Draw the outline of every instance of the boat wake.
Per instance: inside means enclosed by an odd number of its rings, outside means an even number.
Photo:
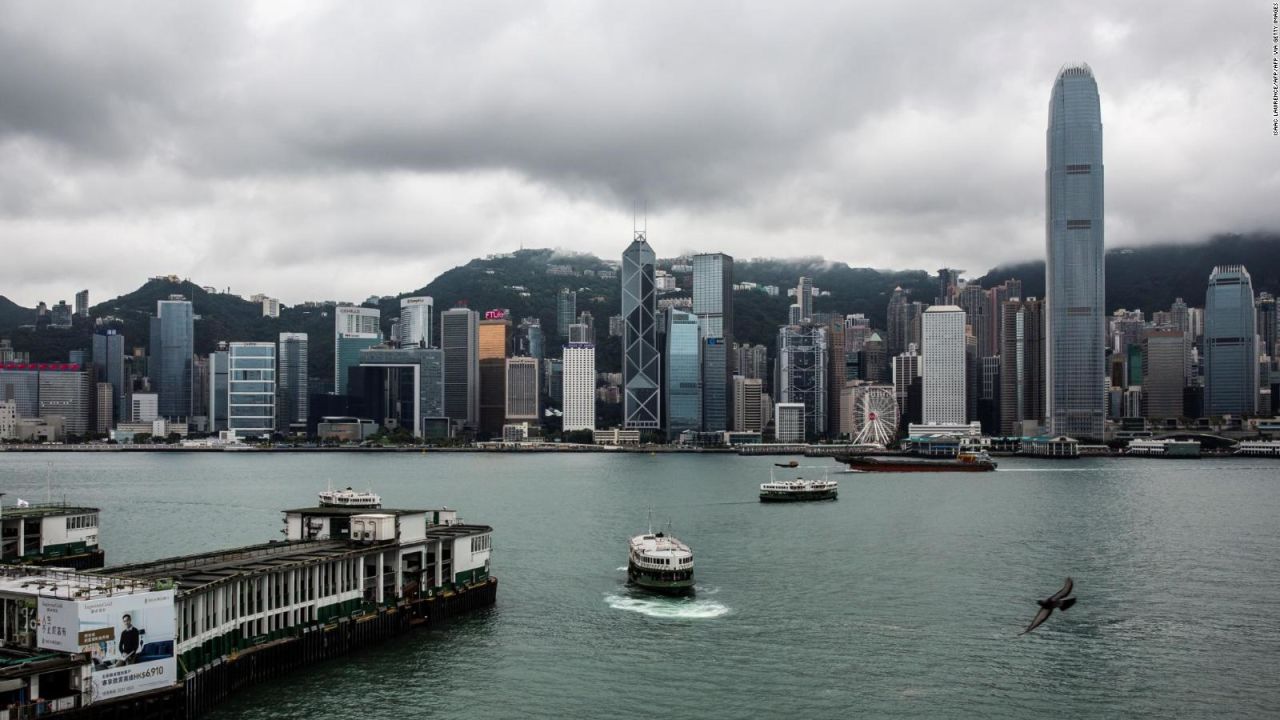
[[[616,571],[621,572],[627,571],[628,567],[626,566],[621,566],[617,568],[616,567]]]
[[[613,609],[634,612],[654,618],[689,620],[714,619],[727,615],[731,610],[722,603],[709,600],[693,598],[640,597],[622,594],[610,594],[605,596],[606,603]]]

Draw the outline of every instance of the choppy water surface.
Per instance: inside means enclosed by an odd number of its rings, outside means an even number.
[[[414,635],[249,691],[218,712],[221,719],[412,716],[443,718],[850,717],[1208,716],[1273,717],[1280,704],[1280,618],[1280,462],[1263,460],[1083,460],[1071,463],[1005,459],[996,474],[842,475],[838,503],[760,505],[754,487],[768,478],[772,459],[681,455],[108,455],[0,455],[0,492],[42,500],[51,474],[54,496],[99,505],[109,563],[129,562],[280,537],[279,509],[309,504],[328,481],[376,488],[389,506],[456,506],[467,520],[495,526],[494,570],[501,580],[497,607],[436,633]],[[623,586],[627,535],[645,528],[648,507],[696,550],[699,593],[694,599],[655,598],[630,592]],[[1053,593],[1067,574],[1075,578],[1079,604],[1026,637],[1016,637],[1035,611],[1034,599]]]

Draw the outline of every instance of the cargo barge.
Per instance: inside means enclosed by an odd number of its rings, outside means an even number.
[[[984,450],[983,452],[963,452],[954,458],[946,458],[904,455],[847,455],[838,457],[837,460],[847,464],[850,469],[865,472],[982,472],[995,470],[997,465]]]

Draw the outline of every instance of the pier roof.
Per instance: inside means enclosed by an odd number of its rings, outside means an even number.
[[[492,527],[487,525],[461,524],[449,525],[431,525],[426,528],[426,537],[430,539],[450,539],[479,534],[492,531]]]
[[[148,591],[152,589],[151,584],[137,581],[137,579],[108,573],[90,573],[50,567],[22,565],[0,565],[0,594],[83,600]]]
[[[433,512],[439,509],[410,509],[343,507],[314,506],[282,510],[286,514],[303,514],[313,516],[323,516],[334,517],[376,514],[383,514],[400,516]]]
[[[156,561],[109,568],[103,572],[116,576],[149,580],[172,579],[180,592],[188,592],[240,578],[287,569],[302,567],[351,556],[367,554],[372,548],[394,545],[394,541],[355,544],[344,540],[311,540],[313,541],[274,542],[200,554],[162,559]]]
[[[99,508],[94,507],[71,505],[63,503],[34,503],[25,507],[5,506],[0,512],[0,519],[31,519],[56,516],[88,514],[101,512]]]

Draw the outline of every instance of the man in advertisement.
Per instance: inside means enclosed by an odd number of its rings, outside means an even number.
[[[123,629],[120,634],[118,649],[122,659],[121,664],[135,664],[140,646],[140,631],[132,625],[132,616],[126,613],[122,617]]]

